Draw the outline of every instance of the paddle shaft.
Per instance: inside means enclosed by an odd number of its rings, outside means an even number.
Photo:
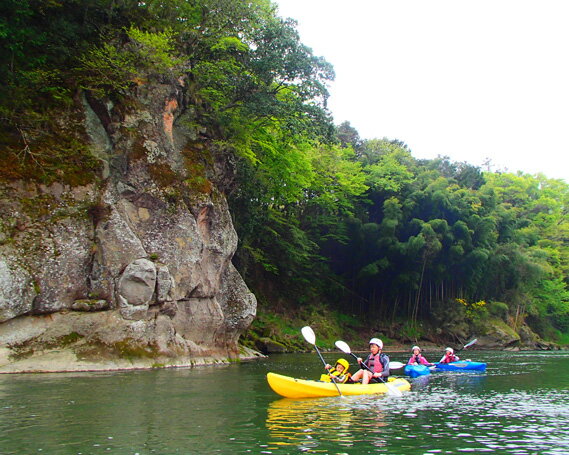
[[[374,372],[362,361],[360,364],[362,366],[367,370],[373,375]],[[377,379],[381,380],[384,383],[389,386],[389,385],[381,376],[376,378]],[[357,360],[358,358],[354,353],[350,352],[350,356],[351,355]]]
[[[316,344],[312,345],[314,346],[324,366],[325,367],[326,367],[326,363],[318,348]],[[334,383],[335,386],[338,392],[339,396],[342,396],[342,394],[338,385],[334,380],[334,378],[331,378],[331,382]]]
[[[384,384],[390,392],[396,396],[400,396],[402,395],[400,390],[395,386],[391,384],[385,379],[381,376],[377,377],[371,376],[379,380]],[[373,375],[374,372],[362,361],[360,364],[361,365],[367,369]],[[358,359],[358,357],[354,354],[350,352],[350,353],[354,358]]]

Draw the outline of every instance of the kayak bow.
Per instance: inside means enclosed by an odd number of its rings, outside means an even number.
[[[409,376],[413,378],[424,375],[429,375],[430,373],[430,368],[425,365],[406,365],[404,369],[404,373]]]

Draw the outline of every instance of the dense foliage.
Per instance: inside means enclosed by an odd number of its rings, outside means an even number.
[[[188,109],[195,113],[190,120],[182,116],[178,126],[200,132],[202,139],[237,160],[237,182],[228,194],[240,243],[235,262],[262,302],[296,309],[322,303],[342,312],[391,321],[402,321],[409,336],[421,336],[421,321],[429,321],[449,331],[466,320],[472,327],[488,318],[500,319],[515,329],[527,321],[540,335],[554,340],[569,336],[569,222],[568,218],[569,188],[567,183],[537,175],[486,173],[466,163],[453,163],[448,159],[416,160],[403,142],[383,139],[362,140],[348,122],[334,128],[326,108],[327,84],[334,76],[332,66],[301,43],[293,20],[280,18],[269,0],[4,0],[0,6],[0,162],[3,178],[26,178],[52,181],[95,172],[87,146],[68,130],[81,129],[82,119],[74,117],[80,93],[126,105],[134,90],[147,83],[186,79]],[[74,163],[87,172],[81,173],[69,167]]]
[[[569,186],[563,181],[521,174],[485,173],[467,163],[452,163],[447,158],[416,161],[403,142],[384,140],[361,140],[350,125],[340,125],[337,133],[344,152],[336,157],[336,181],[349,182],[348,186],[329,188],[326,195],[333,195],[333,203],[310,197],[312,188],[291,204],[282,204],[276,213],[268,212],[254,231],[254,236],[241,236],[246,248],[259,250],[264,254],[254,258],[273,274],[289,295],[296,288],[296,299],[325,299],[347,313],[365,315],[387,323],[401,320],[404,334],[412,338],[422,336],[422,321],[429,321],[451,334],[468,323],[470,330],[484,331],[483,321],[492,318],[500,319],[516,330],[526,321],[543,337],[562,341],[569,330],[568,255],[568,208]],[[351,163],[349,174],[345,175],[341,163]],[[265,273],[260,281],[269,279]]]

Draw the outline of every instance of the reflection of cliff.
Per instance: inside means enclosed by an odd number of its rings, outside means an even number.
[[[377,404],[377,397],[371,402],[375,405],[367,405],[369,398],[351,397],[342,399],[291,399],[285,398],[272,402],[268,407],[266,424],[271,436],[271,447],[295,448],[294,450],[304,451],[317,448],[322,443],[331,443],[337,446],[339,452],[352,446],[363,438],[366,432],[375,432],[381,427],[385,426],[384,413]]]
[[[102,164],[99,183],[78,187],[55,183],[48,186],[21,181],[0,184],[0,210],[3,214],[0,231],[0,368],[16,358],[21,361],[53,348],[66,348],[84,365],[102,358],[165,364],[192,363],[204,358],[224,358],[238,356],[237,339],[249,325],[256,313],[256,300],[230,261],[238,244],[225,198],[217,188],[226,186],[231,177],[216,167],[216,154],[206,141],[196,141],[195,134],[176,126],[186,104],[183,84],[146,87],[132,103],[136,108],[83,99],[82,106],[86,132],[94,152]],[[66,357],[67,368],[73,369],[74,357]]]

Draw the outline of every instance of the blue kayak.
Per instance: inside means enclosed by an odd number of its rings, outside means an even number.
[[[482,362],[462,361],[456,361],[458,362],[445,363],[435,363],[435,371],[485,371],[487,364]]]
[[[404,369],[404,373],[409,376],[413,378],[420,376],[427,375],[431,374],[430,373],[430,368],[425,365],[406,365]]]

